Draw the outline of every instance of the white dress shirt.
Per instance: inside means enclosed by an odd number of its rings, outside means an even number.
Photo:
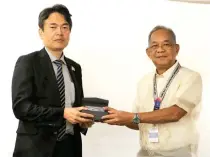
[[[68,68],[64,59],[64,55],[62,55],[60,59],[61,60],[62,60],[64,64],[62,64],[62,70],[64,79],[65,89],[65,107],[72,107],[73,102],[74,104],[75,98],[75,90],[74,83],[72,81]],[[53,62],[58,59],[57,58],[51,54],[47,48],[45,48],[51,60],[54,71],[56,76],[57,76],[57,65],[54,63]],[[66,124],[66,133],[74,134],[73,133],[73,125],[67,121]]]

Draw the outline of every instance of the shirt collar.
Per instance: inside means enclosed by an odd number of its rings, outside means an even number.
[[[49,53],[51,52],[45,47],[45,49],[48,54],[52,63],[53,62],[56,60],[58,59],[56,57],[51,54],[53,53]],[[64,58],[64,54],[62,52],[62,55],[60,59],[62,61],[64,61],[62,62],[66,65],[65,59]]]
[[[178,61],[176,61],[175,64],[162,74],[158,74],[157,71],[155,72],[157,76],[158,77],[162,77],[166,78],[170,77],[170,76],[177,66],[178,65]]]

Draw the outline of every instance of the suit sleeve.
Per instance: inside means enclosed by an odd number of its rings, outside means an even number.
[[[34,103],[35,101],[36,103],[34,96],[35,92],[34,79],[32,61],[32,57],[26,56],[22,56],[20,57],[19,57],[16,63],[13,75],[12,82],[12,106],[15,117],[20,120],[24,121],[37,122],[37,123],[42,122],[56,121],[59,119],[63,118],[63,115],[64,109],[60,108],[50,107],[44,107]]]

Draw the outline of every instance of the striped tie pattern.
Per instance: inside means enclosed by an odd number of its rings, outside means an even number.
[[[54,62],[57,66],[57,85],[59,90],[60,96],[61,107],[64,108],[65,106],[65,88],[64,79],[62,71],[62,66],[63,62],[60,60],[55,60]],[[57,136],[58,134],[57,140],[60,141],[61,141],[65,134],[66,128],[66,121],[63,121],[62,125],[59,129],[58,132]]]

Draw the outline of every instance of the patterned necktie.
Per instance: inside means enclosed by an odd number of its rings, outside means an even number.
[[[62,71],[62,67],[63,61],[59,60],[55,60],[54,62],[57,66],[57,84],[60,95],[60,100],[62,109],[63,108],[65,108],[65,88],[64,79]],[[64,137],[66,129],[66,121],[63,121],[62,125],[59,129],[58,131],[58,135],[57,139],[58,141],[62,140],[63,136]]]

